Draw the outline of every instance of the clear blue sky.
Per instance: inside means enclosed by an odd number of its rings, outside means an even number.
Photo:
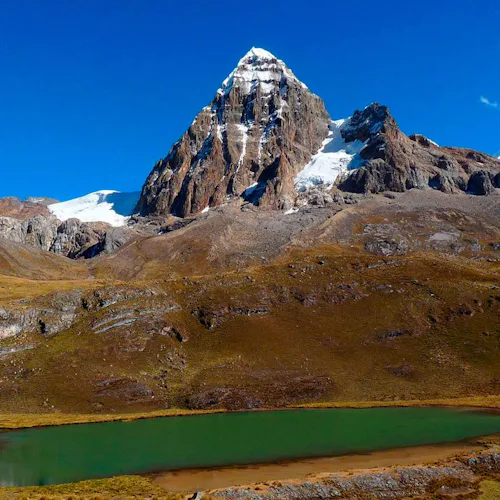
[[[99,189],[138,190],[157,159],[166,155],[172,143],[183,133],[198,111],[210,101],[222,81],[251,46],[264,47],[286,62],[309,88],[324,99],[332,118],[345,117],[374,100],[389,106],[405,133],[421,132],[442,145],[470,147],[492,154],[500,154],[500,38],[499,34],[500,2],[496,0],[344,1],[301,0],[238,2],[231,1],[115,0],[2,0],[0,7],[0,196],[48,195],[66,200]],[[491,104],[479,102],[483,95]]]

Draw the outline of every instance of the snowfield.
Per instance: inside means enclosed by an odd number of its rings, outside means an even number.
[[[349,120],[342,119],[331,122],[329,135],[324,141],[321,149],[295,178],[295,187],[298,192],[302,192],[312,187],[320,185],[333,185],[338,176],[361,165],[362,160],[359,154],[365,145],[363,142],[357,140],[352,142],[346,143],[341,134],[341,127],[348,126]]]
[[[48,208],[56,217],[63,221],[73,218],[79,219],[84,222],[104,222],[116,227],[125,225],[133,211],[139,199],[140,192],[124,193],[111,190],[100,190],[75,199],[49,205]]]

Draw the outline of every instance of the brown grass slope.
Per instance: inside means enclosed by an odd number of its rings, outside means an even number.
[[[500,240],[497,212],[498,198],[484,202],[472,197],[446,197],[408,193],[394,200],[380,197],[344,211],[321,209],[291,216],[246,213],[227,207],[180,230],[132,243],[113,255],[87,264],[95,279],[49,281],[38,287],[23,279],[2,278],[13,290],[0,297],[2,308],[48,308],[56,292],[79,294],[73,325],[51,336],[35,330],[0,341],[0,349],[31,348],[2,355],[0,367],[0,408],[2,413],[63,412],[90,413],[141,412],[170,408],[217,409],[280,407],[295,404],[378,401],[383,402],[493,396],[500,392],[500,309],[499,256],[493,245]],[[85,276],[85,265],[58,259],[54,276],[64,277],[63,263]],[[403,254],[375,255],[371,249],[400,248],[400,236],[406,240]]]

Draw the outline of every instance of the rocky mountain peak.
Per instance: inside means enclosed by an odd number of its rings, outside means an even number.
[[[252,48],[239,62],[237,66],[223,82],[217,94],[228,94],[235,86],[243,94],[249,94],[256,91],[257,86],[263,96],[272,94],[276,87],[280,85],[281,81],[285,79],[289,79],[294,81],[305,88],[307,88],[303,83],[299,81],[285,63],[266,50],[257,48]]]
[[[446,193],[466,192],[471,194],[486,195],[500,187],[500,162],[492,156],[466,149],[442,147],[421,134],[405,135],[398,126],[387,107],[374,103],[360,111],[356,111],[342,128],[341,133],[345,142],[360,141],[365,144],[359,153],[359,160],[355,168],[342,177],[339,187],[343,190],[356,192],[375,193],[386,191],[401,192],[412,189],[436,189]]]
[[[263,49],[252,48],[239,62],[237,66],[223,82],[211,103],[202,110],[182,137],[172,148],[167,156],[157,163],[145,183],[138,206],[141,215],[164,215],[170,213],[181,216],[198,213],[209,207],[220,205],[233,197],[246,196],[259,205],[271,208],[283,208],[292,204],[295,194],[293,178],[307,163],[328,135],[329,116],[321,99],[309,91],[305,84],[301,83],[283,61]]]
[[[385,133],[398,130],[398,127],[388,108],[375,102],[366,107],[362,110],[356,110],[351,118],[346,122],[342,128],[341,133],[346,142],[350,142],[357,140],[364,142],[370,139],[375,135],[379,133]]]

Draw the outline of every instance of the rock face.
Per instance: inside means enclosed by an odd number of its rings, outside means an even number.
[[[223,203],[229,198],[244,195],[257,204],[269,208],[284,208],[291,205],[295,197],[293,178],[307,163],[328,135],[329,116],[321,99],[309,91],[280,60],[262,49],[252,49],[240,61],[237,67],[223,83],[212,102],[200,112],[184,135],[172,148],[167,157],[157,163],[145,183],[137,209],[143,215],[164,215],[170,213],[183,217]]]
[[[491,193],[495,187],[500,187],[500,161],[494,157],[468,149],[441,147],[421,135],[406,136],[399,128],[387,107],[374,103],[361,111],[357,111],[341,130],[342,136],[347,143],[357,140],[365,142],[365,146],[360,152],[361,166],[344,177],[339,186],[342,190],[365,193],[377,193],[385,191],[401,192],[414,188],[422,189],[430,187],[446,193],[456,193],[462,191],[472,194],[483,195]]]
[[[5,198],[0,198],[0,215],[7,216],[21,220],[38,215],[49,215],[50,213],[44,204],[33,201],[30,197],[24,202],[16,197],[7,197]]]
[[[11,217],[0,217],[0,238],[48,251],[71,258],[90,258],[102,253],[111,253],[134,236],[134,231],[125,228],[112,228],[104,223],[86,223],[76,219],[69,219],[63,222],[51,215],[38,215],[22,220]]]

